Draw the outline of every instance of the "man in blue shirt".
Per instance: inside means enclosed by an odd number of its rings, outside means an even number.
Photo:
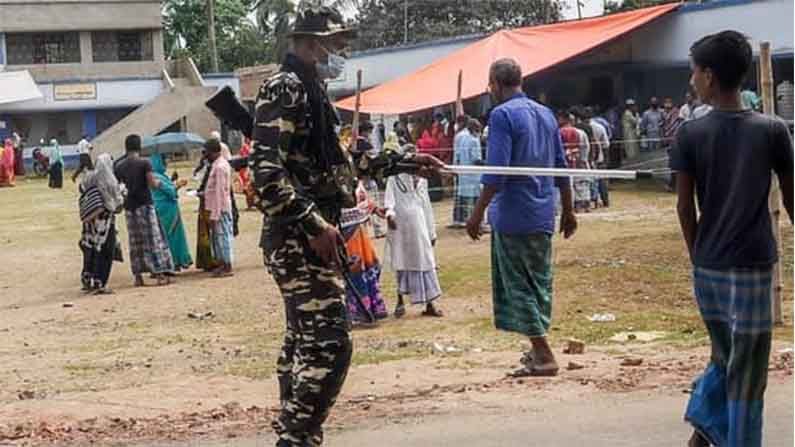
[[[524,366],[513,376],[548,376],[557,374],[558,366],[546,338],[551,319],[552,279],[551,238],[554,232],[555,200],[552,188],[559,187],[562,201],[561,231],[566,239],[574,234],[577,224],[573,209],[571,186],[568,177],[510,177],[485,174],[481,179],[484,189],[467,224],[467,232],[475,240],[479,239],[484,212],[489,207],[489,221],[492,227],[492,275],[495,324],[498,329],[524,334],[530,338],[533,350],[522,358]],[[498,105],[490,113],[487,164],[491,166],[566,168],[565,154],[556,119],[551,110],[529,99],[521,90],[522,76],[520,66],[513,59],[501,59],[492,64],[489,77],[489,90]]]

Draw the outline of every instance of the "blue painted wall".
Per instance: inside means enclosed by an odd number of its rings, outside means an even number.
[[[83,110],[82,113],[82,118],[83,124],[82,129],[82,133],[92,139],[96,136],[97,131],[96,126],[96,110]]]

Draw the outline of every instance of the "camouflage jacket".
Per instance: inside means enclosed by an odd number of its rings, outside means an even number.
[[[293,55],[288,55],[280,71],[262,84],[257,96],[252,146],[249,162],[257,198],[257,206],[274,225],[297,225],[306,235],[315,236],[328,224],[336,225],[341,209],[355,206],[354,193],[357,175],[363,175],[382,181],[384,177],[398,173],[397,165],[405,156],[392,152],[385,152],[373,157],[358,153],[351,153],[340,145],[335,129],[339,124],[339,119],[314,73],[314,68],[309,68]]]

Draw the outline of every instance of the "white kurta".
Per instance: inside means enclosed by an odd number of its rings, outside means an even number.
[[[388,178],[384,201],[384,205],[388,216],[393,216],[397,224],[397,230],[389,229],[387,233],[384,257],[384,268],[388,270],[401,271],[433,271],[436,267],[433,248],[431,241],[436,239],[436,235],[433,212],[428,192],[428,185],[427,180],[406,174],[402,174]]]

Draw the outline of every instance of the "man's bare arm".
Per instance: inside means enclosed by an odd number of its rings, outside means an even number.
[[[691,261],[693,260],[694,254],[694,247],[697,231],[697,216],[694,193],[695,184],[694,180],[690,174],[683,172],[677,172],[677,190],[678,194],[677,211],[680,223],[681,230],[686,243]]]

